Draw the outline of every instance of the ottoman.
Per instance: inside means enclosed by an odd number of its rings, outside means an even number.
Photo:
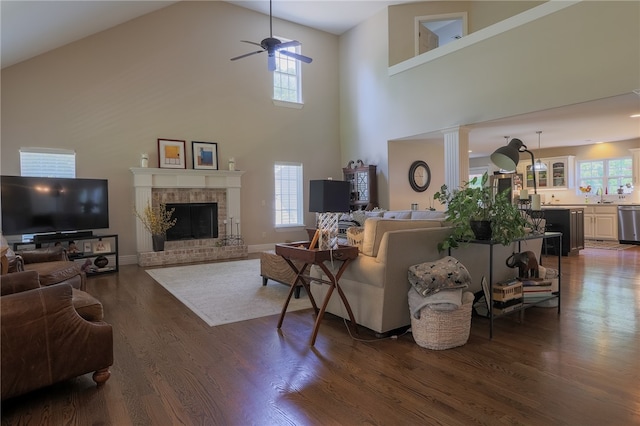
[[[282,257],[276,254],[274,250],[261,252],[260,259],[260,273],[263,279],[263,286],[266,286],[269,279],[290,286],[294,283],[296,276],[290,267]],[[298,285],[294,292],[295,298],[299,298],[300,294],[301,285]],[[299,268],[303,266],[301,262],[294,261],[293,263]],[[304,273],[309,275],[309,267],[307,267]]]

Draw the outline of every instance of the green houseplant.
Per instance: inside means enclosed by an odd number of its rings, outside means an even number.
[[[176,223],[177,219],[171,217],[176,209],[167,210],[165,203],[159,203],[158,207],[153,207],[149,201],[141,213],[134,209],[134,213],[148,231],[151,233],[153,246],[153,251],[163,251],[167,230],[174,226]]]
[[[527,222],[518,209],[508,198],[506,191],[498,194],[494,197],[492,188],[487,185],[488,175],[486,172],[479,181],[476,176],[458,189],[450,190],[444,184],[440,190],[434,194],[434,199],[447,206],[446,219],[453,228],[452,234],[445,240],[438,245],[439,251],[457,247],[473,239],[491,239],[495,242],[505,245],[510,244],[513,240],[524,236]],[[475,234],[473,228],[478,224],[474,222],[484,222],[486,226],[490,226],[490,234],[483,236]]]

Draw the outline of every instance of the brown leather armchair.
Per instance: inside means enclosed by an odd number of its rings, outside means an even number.
[[[0,281],[1,295],[0,299],[1,365],[2,376],[1,385],[1,396],[2,400],[81,375],[91,372],[98,387],[102,385],[110,378],[109,368],[113,363],[113,334],[111,325],[102,321],[102,305],[90,295],[65,283],[41,287],[36,271],[26,271],[3,275]]]
[[[67,283],[77,289],[86,290],[86,275],[78,264],[69,260],[66,250],[60,246],[28,250],[24,250],[16,252],[18,258],[16,270],[21,271],[25,271],[34,270],[38,272],[41,285],[46,286],[61,283]]]

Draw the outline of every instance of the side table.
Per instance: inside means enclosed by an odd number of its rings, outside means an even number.
[[[276,244],[275,252],[284,259],[295,274],[296,278],[285,301],[277,327],[281,328],[288,305],[295,290],[300,284],[304,287],[317,316],[310,341],[310,347],[315,344],[316,337],[327,306],[334,289],[336,289],[348,313],[351,322],[350,326],[355,334],[358,334],[357,327],[353,313],[347,299],[339,285],[339,280],[351,261],[358,257],[358,248],[350,246],[340,246],[333,250],[309,250],[309,242],[294,242],[296,243]],[[330,285],[329,289],[320,308],[318,308],[310,290],[310,280]],[[310,265],[318,265],[330,280],[319,279],[306,274],[305,272]],[[323,263],[330,260],[343,262],[335,275]],[[302,263],[302,267],[296,266],[295,262]]]

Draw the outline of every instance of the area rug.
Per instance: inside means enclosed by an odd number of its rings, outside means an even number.
[[[623,250],[628,249],[634,247],[634,245],[628,244],[621,244],[616,241],[594,240],[585,240],[584,244],[585,248],[597,249],[616,250]]]
[[[267,286],[263,286],[260,274],[260,259],[223,262],[146,270],[147,273],[210,326],[214,326],[256,318],[280,313],[289,291],[290,287],[270,280]],[[304,291],[299,299],[292,298],[288,307],[288,312],[312,307]]]

